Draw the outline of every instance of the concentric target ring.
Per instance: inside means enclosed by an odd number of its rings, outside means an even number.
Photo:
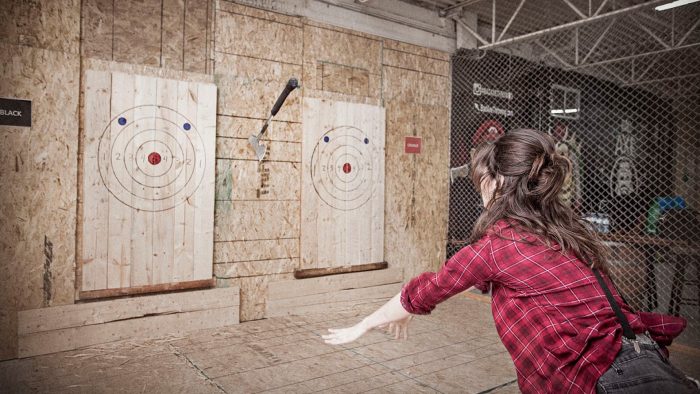
[[[312,182],[315,191],[321,200],[335,209],[346,211],[358,209],[364,205],[371,199],[378,174],[372,169],[373,157],[371,142],[362,130],[351,126],[341,126],[328,131],[320,137],[312,153],[310,167]]]
[[[102,181],[112,195],[126,205],[138,210],[151,211],[164,211],[181,204],[196,192],[204,176],[206,165],[206,159],[203,141],[195,124],[185,116],[168,107],[153,105],[143,105],[128,109],[114,117],[102,132],[98,145],[98,167]]]

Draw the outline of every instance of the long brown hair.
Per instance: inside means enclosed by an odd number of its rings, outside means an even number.
[[[556,153],[554,140],[548,135],[532,129],[518,129],[507,133],[492,143],[487,143],[478,147],[474,153],[471,165],[471,178],[477,191],[482,192],[482,184],[486,181],[494,179],[496,183],[493,196],[476,222],[472,234],[472,242],[482,238],[497,221],[504,219],[519,230],[542,238],[548,243],[553,241],[559,244],[563,251],[575,254],[581,260],[606,272],[607,251],[594,232],[581,219],[574,211],[559,199],[559,194],[566,179],[571,173],[571,163],[567,158]]]

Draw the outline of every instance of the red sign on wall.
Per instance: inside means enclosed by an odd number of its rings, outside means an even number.
[[[409,136],[405,137],[405,153],[416,154],[420,154],[421,152],[421,141],[422,141],[421,137],[416,137]]]

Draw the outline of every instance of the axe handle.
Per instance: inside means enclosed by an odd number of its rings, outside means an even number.
[[[297,78],[290,78],[286,85],[284,89],[279,96],[274,105],[271,111],[271,116],[275,116],[279,110],[290,93],[299,86]]]
[[[271,120],[274,115],[271,114],[267,119],[261,129],[257,137],[258,139],[264,134],[268,127]]]

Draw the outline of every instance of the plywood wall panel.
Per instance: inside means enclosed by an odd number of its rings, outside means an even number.
[[[271,200],[275,201],[288,200],[300,201],[300,192],[301,164],[292,162],[265,162],[261,165],[258,161],[242,160],[231,160],[217,159],[216,194],[216,200]]]
[[[247,261],[252,261],[299,258],[299,244],[298,239],[290,238],[286,239],[258,240],[242,241],[216,242],[214,246],[214,259],[215,263],[225,263]]]
[[[400,51],[388,49],[385,48],[383,52],[383,64],[386,65],[401,68],[409,69],[431,74],[434,74],[446,77],[449,75],[449,62],[441,60],[434,59],[426,56],[416,55]]]
[[[5,44],[23,45],[41,49],[47,49],[76,54],[79,52],[80,29],[80,0],[74,0],[32,1],[16,0],[2,1],[2,10],[3,20],[0,24],[0,37]]]
[[[374,74],[381,74],[381,52],[382,44],[380,40],[365,37],[338,31],[334,29],[304,25],[304,62],[325,62],[344,65],[367,70]]]
[[[161,66],[162,27],[161,20],[161,2],[151,1],[136,2],[128,1],[114,1],[114,30],[113,59],[121,62]]]
[[[302,69],[300,64],[293,64],[232,54],[216,52],[216,73],[237,76],[243,78],[260,80],[265,81],[282,81],[286,82],[290,77],[295,77],[301,81],[301,76]]]
[[[224,287],[235,286],[240,287],[240,321],[246,321],[262,319],[266,317],[266,310],[268,287],[269,283],[275,281],[289,280],[293,279],[293,274],[289,273],[275,274],[236,278],[217,278],[217,287]]]
[[[91,57],[108,60],[112,60],[113,38],[114,0],[84,0],[82,4],[82,56]]]
[[[217,132],[218,136],[246,139],[253,135],[257,135],[264,123],[264,120],[226,116],[218,116],[217,121]],[[268,127],[268,129],[264,135],[265,140],[292,142],[301,143],[302,127],[301,123],[293,122],[279,121],[273,120]]]
[[[451,99],[451,94],[449,78],[437,75],[388,66],[384,68],[384,100],[395,100],[438,106],[449,107]]]
[[[162,0],[161,12],[162,26],[161,32],[162,36],[160,45],[161,53],[160,66],[175,69],[183,69],[185,48],[185,0]]]
[[[4,76],[0,88],[0,96],[28,99],[33,101],[33,123],[31,128],[23,128],[0,126],[0,183],[4,186],[0,198],[0,221],[3,225],[0,236],[0,328],[4,334],[0,338],[0,360],[16,355],[16,310],[47,306],[73,302],[74,291],[76,171],[77,153],[79,60],[74,53],[40,49],[24,46],[0,44],[0,71]]]
[[[298,26],[286,23],[221,10],[217,13],[216,30],[216,50],[225,53],[294,64],[301,64],[302,44],[302,29]]]
[[[115,60],[131,64],[148,65],[192,72],[203,73],[210,72],[208,65],[210,56],[209,51],[212,37],[210,22],[214,22],[211,13],[213,9],[212,0],[152,0],[135,2],[129,1],[116,2],[111,0],[84,0],[82,10],[83,56],[107,60]]]
[[[377,40],[366,35],[359,35],[347,30],[337,29],[321,25],[308,25],[304,25],[304,75],[305,87],[315,90],[307,93],[307,97],[325,98],[313,91],[326,91],[351,96],[368,97],[379,99],[381,95],[381,41]],[[347,101],[357,102],[356,98]]]
[[[219,90],[219,97],[217,114],[262,119],[267,118],[275,101],[286,85],[288,77],[273,81],[254,79],[218,74],[219,69],[217,65],[217,83]],[[284,105],[276,116],[276,120],[301,122],[301,100],[299,95],[295,92],[290,94]],[[299,75],[295,73],[291,75]]]
[[[299,238],[299,202],[293,201],[217,201],[215,216],[215,241],[253,240],[268,239]]]
[[[249,143],[248,139],[219,137],[217,140],[217,157],[223,159],[252,160],[257,160]],[[271,141],[267,141],[263,139],[262,143],[267,146],[267,150],[265,160],[273,161],[301,162],[301,144],[293,142]]]
[[[292,273],[299,268],[299,258],[293,258],[291,259],[285,259],[265,260],[227,263],[218,263],[214,265],[214,273],[217,278],[236,278],[275,274]]]
[[[301,27],[302,25],[302,20],[298,17],[268,11],[235,3],[235,1],[227,0],[217,1],[217,11],[220,11],[247,16],[269,21]]]
[[[212,6],[211,0],[187,0],[184,16],[184,70],[192,72],[207,73],[208,47],[207,37],[210,33],[209,18],[209,11]]]
[[[389,39],[383,39],[384,47],[386,49],[394,50],[438,60],[448,62],[450,58],[450,54],[446,52],[424,47]]]

